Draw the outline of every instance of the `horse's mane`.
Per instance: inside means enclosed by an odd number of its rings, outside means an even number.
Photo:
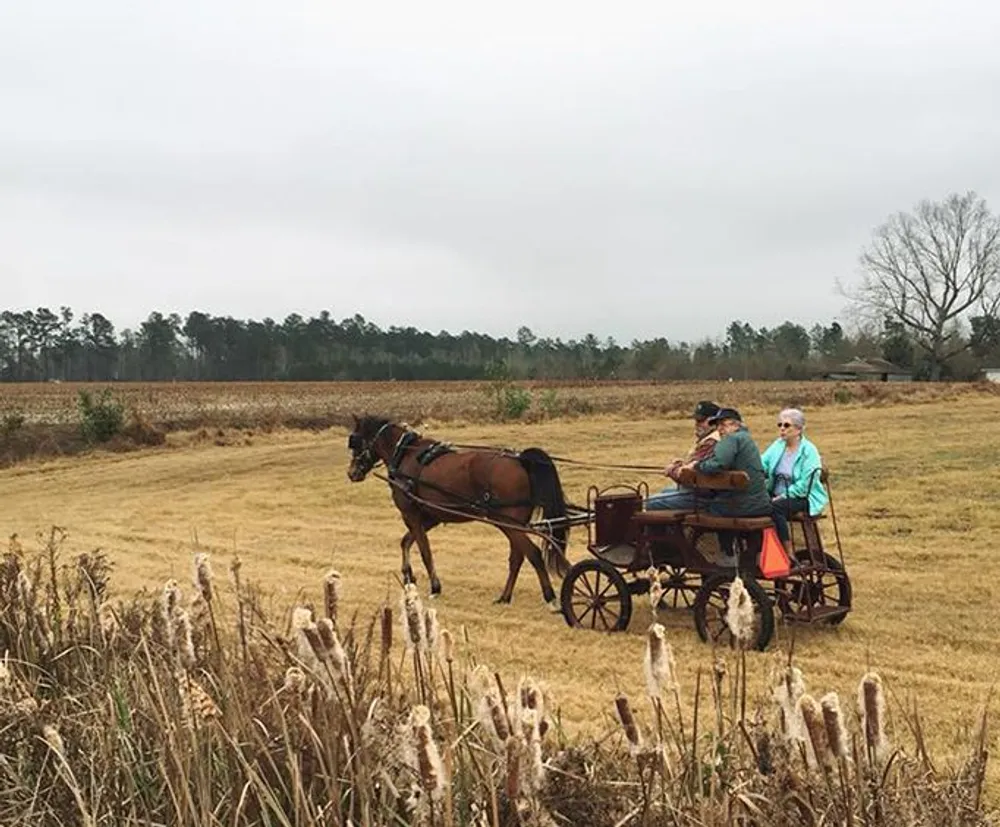
[[[367,439],[371,439],[385,426],[391,424],[396,425],[407,431],[414,431],[405,422],[397,421],[384,416],[378,415],[366,414],[357,419],[357,423],[355,427],[356,432],[360,434]]]

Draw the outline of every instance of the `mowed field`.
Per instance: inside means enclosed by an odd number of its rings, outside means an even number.
[[[854,592],[854,610],[841,627],[797,630],[794,655],[811,693],[840,692],[843,705],[852,709],[858,680],[868,667],[877,668],[887,683],[895,739],[912,744],[898,706],[917,703],[932,754],[947,759],[968,742],[970,728],[1000,670],[1000,547],[1000,435],[992,426],[999,406],[994,396],[971,394],[912,404],[834,405],[807,410],[808,431],[833,473],[833,497]],[[116,565],[114,588],[125,598],[141,588],[156,590],[171,576],[187,585],[195,548],[209,551],[221,580],[234,553],[243,560],[243,577],[261,585],[276,611],[321,598],[321,578],[332,565],[344,575],[344,601],[365,619],[387,599],[396,605],[401,525],[383,481],[348,482],[346,429],[336,427],[316,433],[278,430],[215,441],[182,432],[171,434],[168,446],[125,454],[103,454],[23,464],[0,471],[0,529],[32,548],[34,534],[56,524],[69,531],[67,553],[103,548]],[[639,598],[628,633],[609,635],[571,629],[542,605],[535,572],[525,565],[511,606],[493,604],[506,576],[506,545],[501,533],[485,525],[438,527],[430,535],[444,592],[435,604],[441,620],[478,659],[513,677],[527,671],[548,684],[570,730],[601,732],[612,726],[613,698],[619,690],[641,698],[644,633],[653,618],[648,602]],[[425,434],[454,442],[543,447],[554,454],[594,463],[658,463],[686,451],[692,433],[687,419],[602,415],[513,425],[430,422]],[[689,612],[659,612],[675,651],[685,705],[691,706],[698,669],[706,701],[713,652],[697,638]],[[562,465],[560,471],[569,500],[583,502],[588,486],[646,480],[655,491],[664,481],[653,475]],[[770,651],[746,656],[752,694],[764,692],[773,672],[786,660],[791,631],[779,624]],[[777,405],[743,407],[749,426],[762,449],[774,438]],[[572,561],[586,557],[586,529],[574,529],[569,543]],[[994,761],[989,785],[996,791],[1000,774]],[[421,591],[428,582],[414,554]],[[829,520],[823,526],[828,545],[835,544]],[[726,388],[717,386],[705,394],[719,398]]]

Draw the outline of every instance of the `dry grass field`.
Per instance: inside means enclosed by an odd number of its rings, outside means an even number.
[[[496,408],[495,384],[471,381],[452,382],[424,381],[416,382],[285,382],[278,383],[202,382],[80,384],[76,383],[0,383],[0,419],[9,414],[22,415],[28,424],[74,424],[77,420],[77,394],[82,387],[93,391],[109,386],[117,399],[149,420],[169,430],[215,427],[253,427],[325,425],[344,421],[352,413],[387,411],[410,422],[473,422],[491,418]],[[812,409],[841,403],[892,404],[903,401],[956,400],[967,396],[1000,395],[1000,386],[984,383],[975,384],[782,382],[755,381],[727,383],[695,381],[689,382],[568,380],[517,382],[531,393],[533,401],[521,420],[536,421],[557,416],[602,415],[636,417],[646,415],[686,416],[697,400],[717,395],[722,388],[728,403],[737,406],[795,404]]]
[[[871,665],[881,671],[891,693],[890,719],[902,728],[898,705],[918,704],[933,755],[946,756],[969,740],[969,728],[998,675],[997,636],[1000,629],[1000,561],[995,541],[1000,529],[1000,437],[991,426],[998,406],[993,392],[963,392],[953,389],[915,389],[912,404],[828,405],[807,409],[809,432],[832,470],[834,500],[854,591],[854,610],[841,627],[798,630],[794,654],[812,693],[835,690],[853,699],[860,676]],[[33,534],[54,524],[66,528],[73,552],[102,547],[115,563],[114,586],[120,594],[159,587],[170,577],[190,582],[190,560],[196,548],[209,551],[220,573],[238,552],[245,578],[258,582],[283,610],[302,600],[319,601],[322,575],[333,565],[343,573],[345,601],[366,616],[388,597],[395,603],[401,525],[383,482],[348,483],[344,428],[316,432],[282,431],[229,434],[225,441],[178,431],[165,448],[30,462],[0,471],[0,530],[31,546]],[[531,567],[523,568],[512,606],[494,605],[506,573],[506,543],[494,528],[475,526],[437,528],[430,534],[444,591],[436,604],[443,626],[464,631],[479,658],[508,672],[528,672],[549,683],[568,728],[602,731],[610,726],[616,690],[641,695],[644,634],[653,614],[640,598],[628,632],[611,636],[571,629],[543,606]],[[526,424],[473,424],[432,415],[426,434],[456,442],[542,447],[554,454],[596,463],[655,463],[684,451],[690,440],[690,422],[679,417],[598,414]],[[689,613],[661,611],[682,674],[685,703],[691,702],[696,671],[711,669],[712,651],[697,639]],[[761,448],[773,438],[779,388],[766,399],[735,383],[730,388]],[[642,476],[567,465],[559,468],[569,500],[584,501],[588,485],[638,481]],[[747,654],[751,690],[763,690],[774,668],[785,661],[791,633],[779,625],[769,652]],[[585,557],[586,529],[575,529],[570,538],[570,559]],[[682,396],[720,396],[720,388],[684,387]],[[402,398],[374,396],[370,409],[390,410]],[[993,762],[989,784],[996,795],[1000,773]],[[663,481],[647,475],[652,490]],[[422,591],[428,582],[418,566]]]

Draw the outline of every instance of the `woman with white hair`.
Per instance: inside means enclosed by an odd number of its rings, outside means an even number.
[[[796,408],[786,408],[779,413],[777,424],[780,436],[764,451],[761,458],[767,479],[768,490],[773,506],[773,517],[779,535],[787,551],[791,553],[790,534],[787,521],[792,514],[804,512],[811,516],[819,516],[828,502],[828,495],[820,478],[822,463],[820,453],[814,444],[804,436],[805,417],[802,411]]]

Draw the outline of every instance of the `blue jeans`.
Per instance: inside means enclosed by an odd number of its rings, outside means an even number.
[[[694,489],[683,487],[677,488],[666,488],[648,497],[645,502],[645,509],[650,510],[695,510],[696,493]]]

